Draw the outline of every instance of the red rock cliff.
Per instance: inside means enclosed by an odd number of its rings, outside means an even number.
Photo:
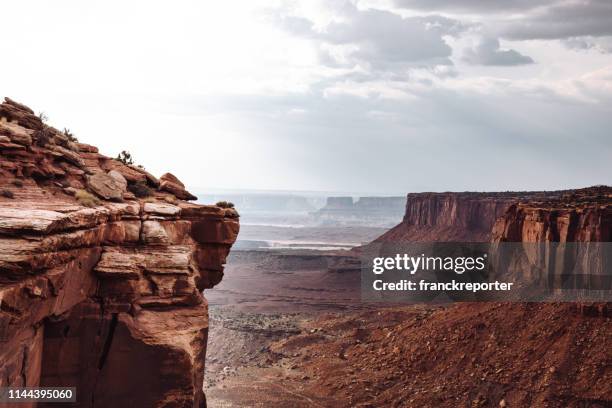
[[[492,231],[492,239],[496,242],[539,242],[543,241],[554,242],[607,242],[611,241],[612,217],[612,188],[604,186],[576,190],[566,193],[559,197],[546,200],[533,200],[512,205],[496,222]]]
[[[503,214],[510,205],[518,201],[518,193],[452,193],[412,193],[407,195],[406,210],[402,223],[389,231],[378,239],[378,241],[425,241],[429,242],[446,241],[468,242],[477,241],[485,242],[489,240],[492,226],[497,218]]]
[[[493,228],[498,218],[505,215],[513,204],[540,202],[558,199],[565,195],[571,195],[571,190],[557,191],[503,192],[456,192],[434,193],[408,193],[405,214],[401,223],[380,237],[377,241],[470,242],[487,242],[491,240]]]
[[[202,291],[217,284],[223,276],[223,265],[239,230],[238,215],[234,210],[193,204],[180,200],[194,198],[176,177],[166,173],[159,181],[143,169],[101,155],[95,147],[79,143],[67,132],[60,132],[46,125],[29,108],[8,99],[0,108],[0,386],[76,386],[79,407],[201,407],[206,405],[202,389],[208,327],[208,309]]]

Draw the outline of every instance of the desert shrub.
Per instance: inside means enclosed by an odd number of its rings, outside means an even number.
[[[33,137],[35,144],[42,147],[46,145],[50,142],[51,138],[51,133],[47,127],[43,124],[40,128],[35,130]]]
[[[8,190],[2,190],[0,194],[4,197],[12,199],[14,198],[14,193],[12,191]]]
[[[13,185],[15,185],[15,186],[20,188],[24,186],[23,181],[17,179],[13,181]]]
[[[78,142],[78,140],[72,133],[69,128],[64,128],[63,133],[71,142]]]
[[[48,117],[44,112],[40,112],[38,115],[38,117],[41,121],[42,122],[44,123],[48,121]]]
[[[97,197],[85,190],[80,189],[82,190],[77,190],[75,194],[75,198],[77,199],[78,203],[86,207],[94,207],[100,204],[102,202]]]
[[[216,203],[216,206],[223,208],[234,208],[234,203],[226,201],[220,201]]]
[[[132,156],[128,151],[124,150],[120,152],[116,158],[119,161],[126,165],[132,165],[134,164]]]
[[[136,197],[141,198],[147,197],[152,195],[153,194],[153,190],[146,185],[146,183],[142,182],[135,182],[137,183],[132,183],[128,184],[128,190],[133,193]]]

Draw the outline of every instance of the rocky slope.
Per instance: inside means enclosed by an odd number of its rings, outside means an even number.
[[[276,357],[281,359],[282,366],[292,368],[280,382],[295,395],[314,402],[294,406],[451,408],[460,407],[550,407],[576,407],[603,408],[612,405],[612,321],[608,318],[585,318],[573,304],[503,303],[464,304],[444,308],[412,306],[387,308],[348,315],[322,316],[306,325],[301,333],[275,342],[270,348]],[[274,387],[269,386],[269,392],[259,398],[273,398]]]
[[[202,407],[206,404],[202,389],[208,329],[208,309],[202,291],[220,282],[226,257],[239,232],[238,214],[232,209],[198,205],[181,200],[195,199],[175,176],[167,174],[158,179],[141,168],[101,155],[95,147],[79,143],[67,132],[61,132],[47,125],[27,107],[7,99],[0,107],[0,386],[77,386],[79,407],[133,406],[162,407]]]

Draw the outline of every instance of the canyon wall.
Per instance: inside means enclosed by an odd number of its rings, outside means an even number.
[[[67,131],[61,132],[47,125],[27,107],[7,99],[0,108],[0,386],[77,386],[78,407],[204,407],[206,403],[202,388],[208,329],[208,309],[202,291],[220,283],[226,258],[239,232],[238,214],[234,209],[192,204],[182,200],[196,199],[174,175],[166,174],[158,180],[142,168],[101,155],[95,147],[80,143]]]
[[[531,192],[477,192],[411,193],[407,195],[405,211],[402,222],[375,241],[382,242],[388,241],[439,242],[490,242],[493,226],[498,218],[505,214],[512,204],[545,198],[561,197],[566,191],[553,191],[547,192],[533,191]]]
[[[612,187],[597,186],[580,189],[545,192],[463,193],[431,193],[409,194],[404,221],[377,239],[370,248],[381,251],[398,252],[398,247],[393,243],[472,242],[492,243],[487,246],[489,253],[489,278],[514,281],[519,289],[516,300],[540,300],[545,299],[593,301],[598,298],[604,300],[612,288],[612,273],[609,267],[612,251],[610,242],[612,226]]]
[[[539,200],[535,199],[518,203],[509,207],[502,216],[497,219],[492,229],[492,241],[497,242],[607,242],[611,241],[612,217],[612,188],[604,186],[599,186],[563,192],[563,194]]]

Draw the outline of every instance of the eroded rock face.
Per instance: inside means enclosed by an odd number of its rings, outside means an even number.
[[[562,196],[544,201],[532,201],[519,203],[510,207],[506,213],[495,222],[491,236],[494,242],[607,242],[611,241],[612,217],[612,188],[603,186],[582,189],[573,191]]]
[[[561,199],[564,195],[572,194],[573,190],[553,191],[503,192],[456,192],[434,193],[412,193],[407,195],[406,209],[403,221],[398,225],[380,237],[376,241],[450,242],[489,242],[492,238],[492,231],[497,219],[505,215],[512,205],[523,203],[530,203]]]
[[[80,407],[201,407],[206,405],[202,389],[208,327],[207,303],[201,292],[219,282],[227,256],[239,230],[238,213],[217,207],[190,204],[164,189],[156,178],[138,167],[125,165],[98,153],[97,148],[70,140],[63,134],[41,122],[30,109],[8,100],[0,108],[0,190],[11,192],[0,196],[0,386],[77,386]],[[152,194],[144,199],[137,199],[125,189],[136,183],[145,183]]]

